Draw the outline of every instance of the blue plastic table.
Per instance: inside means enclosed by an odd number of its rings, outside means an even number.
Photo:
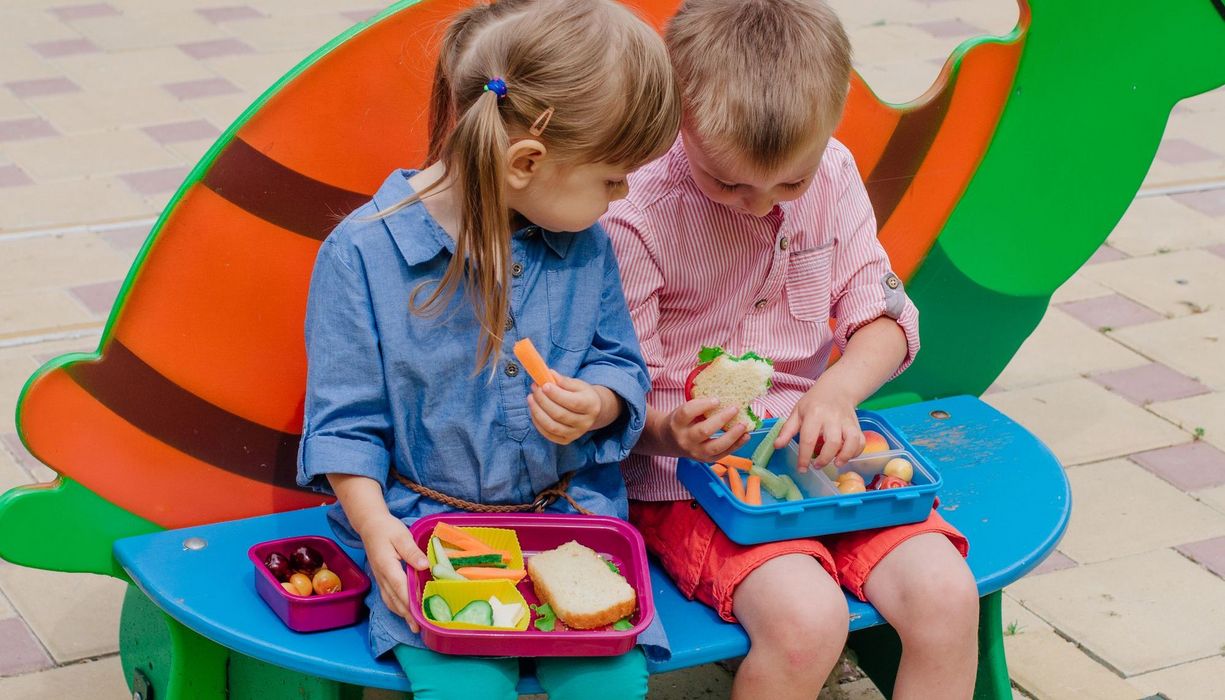
[[[332,535],[321,507],[128,538],[115,542],[115,555],[137,586],[165,612],[199,634],[240,653],[299,672],[361,686],[408,690],[408,681],[394,661],[371,659],[365,624],[327,632],[300,634],[288,630],[255,593],[247,549],[256,542],[304,534]],[[967,535],[970,543],[969,563],[982,595],[996,591],[1021,577],[1054,549],[1066,526],[1070,509],[1069,485],[1055,456],[1029,432],[975,397],[956,397],[885,410],[881,413],[934,462],[945,480],[939,496],[943,516]],[[707,606],[683,598],[663,571],[652,565],[655,602],[674,650],[671,660],[651,666],[653,674],[746,654],[749,641],[740,626],[722,622]],[[884,622],[874,608],[849,597],[852,631]],[[185,548],[182,543],[192,537],[204,539],[206,546],[198,551]],[[523,679],[521,692],[539,692],[534,679]],[[348,550],[359,563],[364,559],[360,551]]]

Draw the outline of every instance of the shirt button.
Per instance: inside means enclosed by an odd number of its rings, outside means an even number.
[[[519,366],[512,362],[508,363],[504,371],[508,377],[516,377],[519,373]]]
[[[768,303],[768,299],[760,299],[753,305],[757,310],[761,310],[765,308]]]
[[[786,237],[782,237],[779,243],[780,250],[787,250],[789,246],[789,239]]]
[[[504,325],[504,329],[510,331],[514,326],[514,319],[512,315],[508,315],[505,321]]]
[[[518,262],[514,262],[511,266],[511,273],[513,277],[517,278],[521,276],[523,272],[523,265]]]

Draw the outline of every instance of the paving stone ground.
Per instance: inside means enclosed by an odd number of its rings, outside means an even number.
[[[1176,107],[1143,189],[1099,253],[1056,294],[1047,315],[986,398],[1046,441],[1066,466],[1076,504],[1068,534],[1050,560],[1005,592],[1006,648],[1016,696],[1055,699],[1164,697],[1177,700],[1217,697],[1225,664],[1225,306],[1225,89],[1183,101]],[[214,140],[260,92],[319,44],[380,9],[380,0],[22,0],[0,5],[0,415],[12,416],[20,386],[40,364],[61,353],[95,348],[119,286],[157,214],[183,177]],[[127,697],[116,649],[121,584],[102,577],[33,571],[0,562],[0,698]],[[898,103],[922,95],[955,45],[974,35],[1008,33],[1018,17],[1012,0],[833,0],[852,36],[858,69],[881,98]],[[652,697],[679,700],[727,696],[731,676],[721,666],[711,665],[653,678]],[[11,420],[0,426],[0,490],[54,477],[20,447]],[[880,698],[867,680],[840,686],[843,698]]]

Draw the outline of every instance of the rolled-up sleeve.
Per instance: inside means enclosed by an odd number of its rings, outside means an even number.
[[[328,238],[319,251],[311,281],[306,317],[305,334],[308,365],[302,442],[299,451],[297,483],[329,494],[331,490],[325,475],[332,473],[366,476],[386,486],[389,470],[392,427],[378,338],[367,281],[360,259],[347,257],[342,245]]]
[[[906,294],[902,280],[892,271],[888,255],[878,240],[875,217],[865,188],[852,160],[848,159],[843,171],[844,190],[838,204],[840,237],[833,270],[832,314],[836,320],[834,340],[839,350],[844,350],[849,339],[858,329],[881,317],[893,318],[905,332],[908,352],[893,376],[899,374],[911,364],[920,347],[918,328],[918,310]]]
[[[600,314],[592,344],[576,377],[591,384],[607,387],[622,399],[625,411],[615,422],[593,434],[591,461],[598,464],[616,463],[625,458],[638,440],[645,424],[646,410],[646,394],[650,387],[650,381],[622,290],[620,273],[611,246],[605,249]]]

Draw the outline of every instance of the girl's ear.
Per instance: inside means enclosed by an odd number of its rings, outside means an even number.
[[[512,143],[507,154],[507,184],[511,189],[521,190],[527,188],[533,179],[539,172],[543,162],[547,156],[547,149],[543,143],[534,139],[524,139]]]

